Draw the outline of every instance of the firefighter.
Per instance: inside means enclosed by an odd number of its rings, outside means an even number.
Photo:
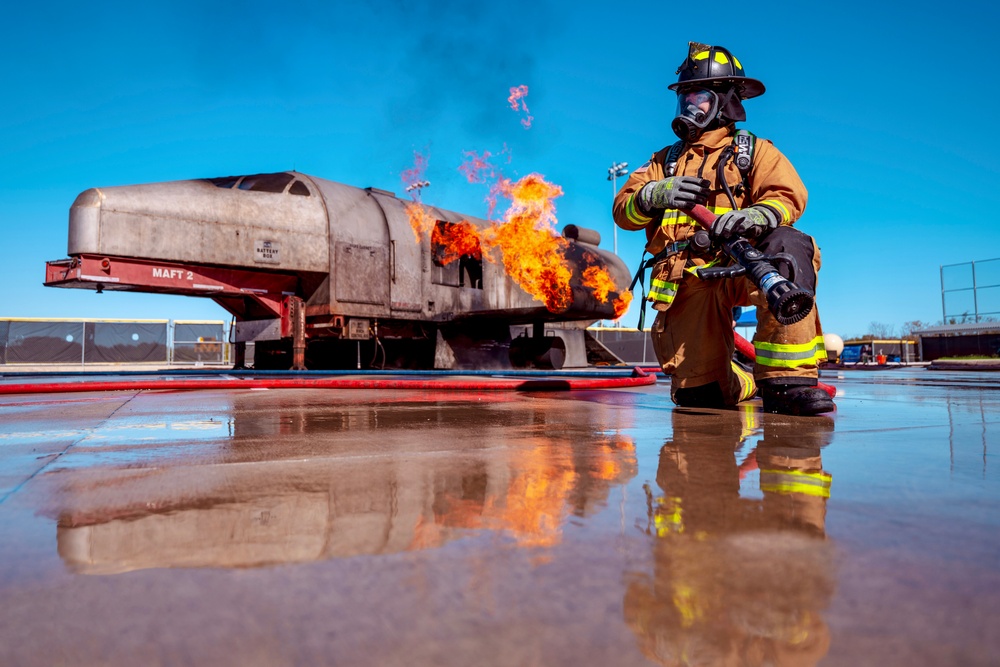
[[[701,203],[718,216],[709,233],[714,242],[742,235],[766,254],[788,253],[797,260],[796,284],[814,292],[821,256],[813,238],[793,228],[806,206],[807,190],[790,162],[771,142],[734,127],[746,118],[742,100],[764,94],[764,84],[746,76],[739,60],[725,48],[691,42],[688,55],[678,70],[678,81],[668,87],[678,94],[678,107],[671,127],[681,140],[656,152],[648,162],[634,170],[615,198],[613,212],[616,225],[627,230],[646,230],[648,251],[657,258],[647,298],[658,312],[651,331],[655,352],[665,373],[672,375],[672,400],[679,406],[723,408],[760,394],[765,412],[812,415],[833,410],[833,401],[817,384],[819,361],[826,357],[817,309],[795,324],[781,325],[767,308],[765,297],[748,278],[704,280],[698,277],[698,269],[721,262],[717,243],[699,252],[690,241],[700,226],[684,212]],[[732,362],[734,347],[731,316],[733,307],[757,305],[756,360],[752,377]]]

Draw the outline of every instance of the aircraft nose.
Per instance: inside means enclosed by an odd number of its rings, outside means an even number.
[[[74,207],[100,207],[103,200],[103,194],[98,188],[91,188],[78,195],[78,196],[72,205]]]
[[[93,252],[99,252],[101,206],[105,196],[98,188],[93,188],[80,193],[70,208],[69,223],[68,252],[72,255]]]

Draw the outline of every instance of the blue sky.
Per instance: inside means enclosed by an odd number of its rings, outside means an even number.
[[[290,169],[360,187],[375,186],[403,194],[400,178],[418,150],[429,158],[424,202],[476,216],[486,216],[485,185],[469,184],[458,171],[465,151],[510,151],[509,176],[540,172],[566,192],[556,203],[559,223],[596,228],[612,246],[608,168],[616,160],[637,166],[674,138],[669,127],[676,100],[668,88],[691,40],[727,46],[768,89],[764,96],[747,102],[747,129],[774,142],[794,163],[811,194],[798,228],[816,237],[824,255],[817,299],[824,330],[847,336],[865,332],[873,320],[899,328],[909,320],[941,320],[940,265],[1000,257],[1000,225],[991,215],[1000,175],[994,137],[1000,117],[996,48],[998,9],[986,2],[713,3],[507,2],[449,2],[17,3],[7,8],[0,29],[0,91],[0,219],[6,246],[3,265],[4,317],[227,318],[224,311],[206,299],[43,288],[44,262],[65,257],[68,209],[78,193],[86,188]],[[527,131],[505,101],[511,86],[526,85],[533,123]],[[643,234],[618,231],[619,253],[631,268],[641,256]],[[635,307],[622,322],[635,325]]]

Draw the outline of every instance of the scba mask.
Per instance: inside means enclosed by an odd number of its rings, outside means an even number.
[[[708,89],[690,89],[678,92],[678,104],[674,119],[671,125],[672,129],[679,138],[685,141],[691,141],[697,138],[719,114],[720,106],[720,97],[715,91]]]
[[[705,88],[689,88],[678,93],[678,104],[676,114],[671,126],[676,135],[684,141],[694,141],[704,130],[714,127],[713,122],[718,120],[718,126],[746,120],[746,114],[740,99],[740,90],[734,86],[724,90]]]

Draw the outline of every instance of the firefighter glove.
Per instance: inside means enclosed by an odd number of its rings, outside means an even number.
[[[746,209],[731,211],[720,216],[716,220],[711,229],[711,234],[714,239],[725,240],[738,236],[755,239],[778,227],[779,221],[775,213],[767,207],[761,206],[753,206]]]
[[[674,209],[689,210],[698,204],[706,204],[709,191],[709,181],[701,178],[689,176],[675,176],[656,181],[652,181],[646,184],[638,193],[639,208],[648,213],[657,209]]]

